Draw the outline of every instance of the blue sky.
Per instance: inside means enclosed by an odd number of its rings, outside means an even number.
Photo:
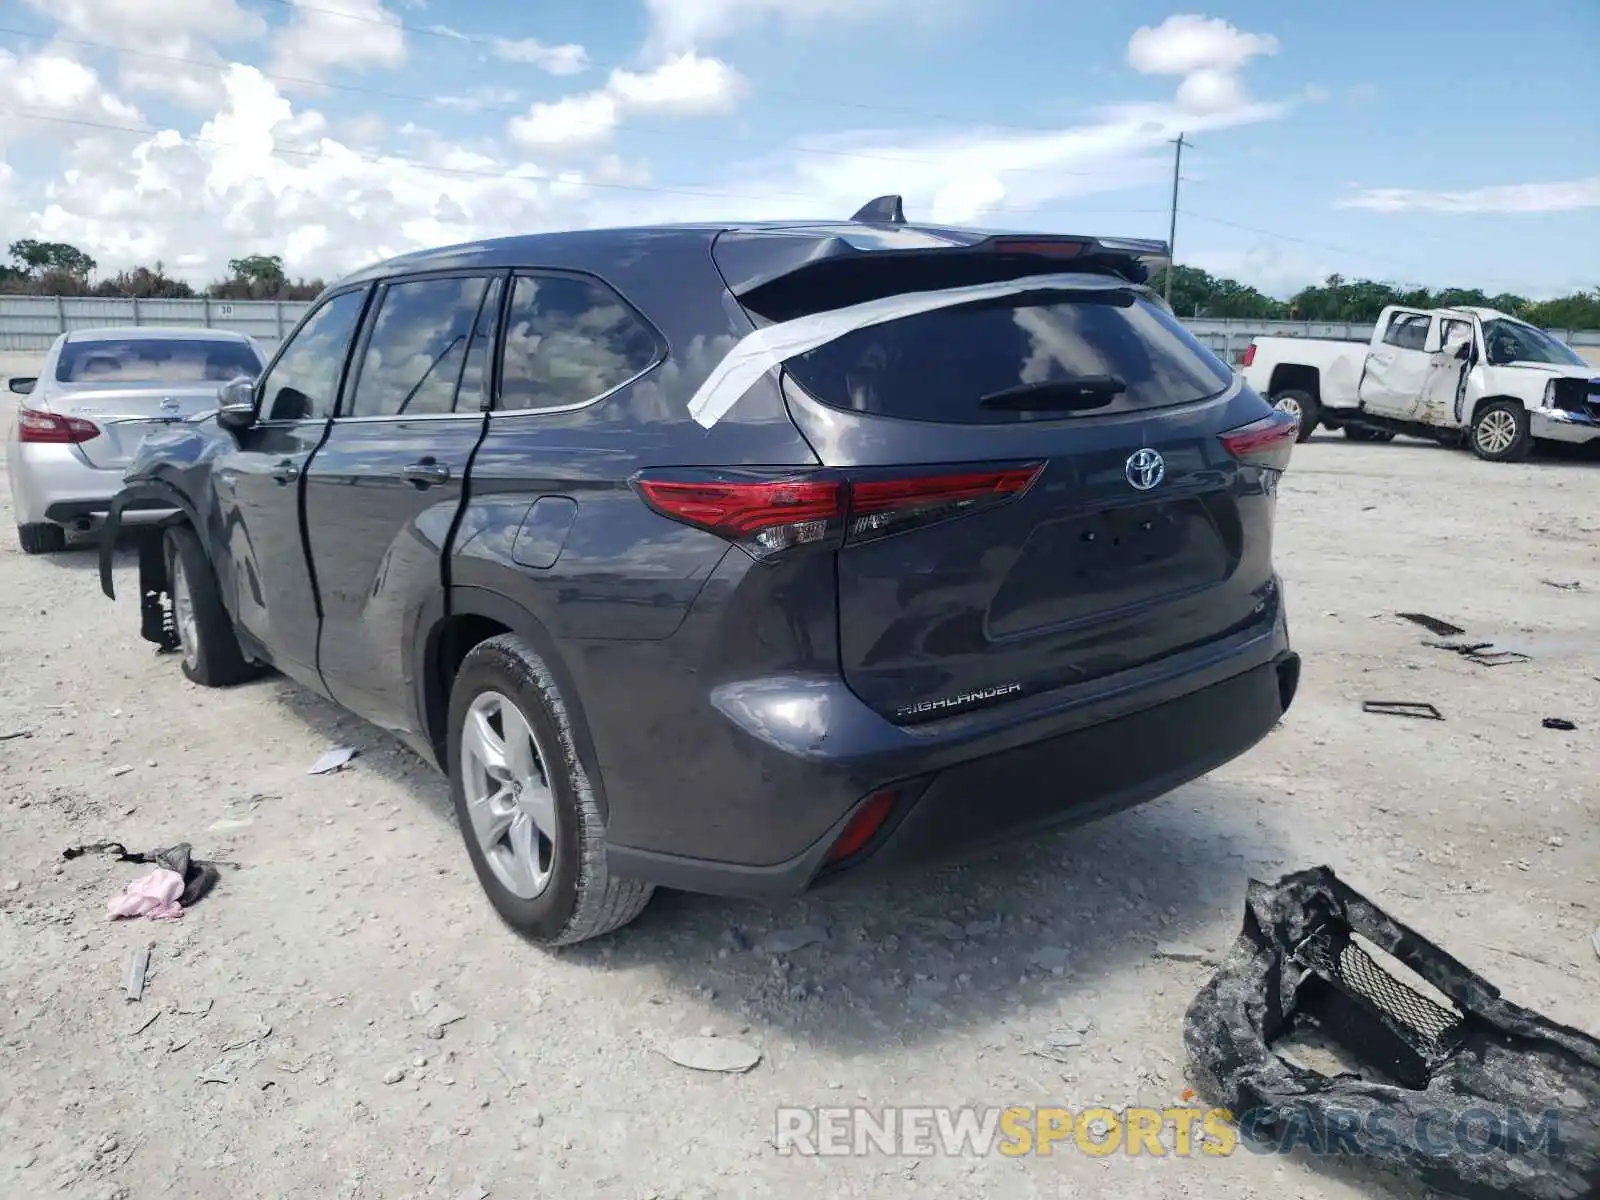
[[[1513,8],[1463,1],[1178,4],[995,0],[589,0],[15,0],[0,9],[0,211],[7,234],[73,240],[109,266],[160,258],[179,273],[204,276],[238,253],[282,253],[293,272],[330,275],[414,246],[524,229],[694,218],[841,216],[880,191],[904,191],[911,217],[997,226],[1166,236],[1171,135],[1187,131],[1178,258],[1282,294],[1331,273],[1545,295],[1600,285],[1600,132],[1583,89],[1600,45],[1600,5],[1591,0],[1526,0]]]

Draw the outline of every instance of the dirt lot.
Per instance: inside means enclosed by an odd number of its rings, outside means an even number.
[[[229,692],[198,691],[136,635],[136,606],[100,596],[91,552],[25,559],[0,518],[0,733],[33,732],[0,743],[0,1061],[0,1194],[72,1196],[539,1197],[947,1196],[1338,1197],[1412,1192],[1297,1157],[1092,1158],[1068,1149],[1047,1158],[780,1158],[769,1144],[777,1105],[1172,1105],[1186,1085],[1181,1016],[1209,967],[1157,955],[1163,943],[1222,949],[1237,931],[1245,880],[1324,862],[1497,982],[1514,1000],[1600,1034],[1600,967],[1588,937],[1600,922],[1600,464],[1555,462],[1504,467],[1417,443],[1365,447],[1325,435],[1298,449],[1280,501],[1278,552],[1306,674],[1298,702],[1281,727],[1247,757],[1155,804],[967,866],[771,906],[667,894],[621,935],[552,956],[527,947],[498,924],[472,878],[441,780],[384,735],[277,677]],[[144,869],[95,858],[61,861],[63,847],[110,838],[140,849],[187,840],[206,856],[235,861],[220,889],[176,923],[108,922],[105,900]],[[1488,669],[1431,648],[1394,610],[1428,611],[1534,657]],[[753,1042],[764,1057],[748,1075],[705,1075],[672,1064],[659,1047],[704,1030]],[[1430,699],[1445,723],[1364,714],[1362,699]],[[155,943],[142,1003],[122,996],[129,950]],[[824,926],[828,940],[781,954],[762,948],[772,933]],[[1032,1054],[1063,1024],[1086,1029],[1064,1064]],[[349,771],[311,778],[310,762],[337,744],[362,749]],[[438,1000],[465,1014],[435,1036],[417,1011]],[[1576,734],[1542,729],[1545,716],[1571,717]]]

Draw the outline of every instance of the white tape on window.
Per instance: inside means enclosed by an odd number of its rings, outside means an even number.
[[[1104,293],[1137,290],[1125,281],[1080,274],[1040,275],[962,287],[889,296],[838,309],[809,314],[758,329],[742,338],[710,373],[687,404],[690,414],[697,423],[709,430],[741,399],[764,373],[792,357],[809,352],[860,329],[948,307],[1043,290]]]

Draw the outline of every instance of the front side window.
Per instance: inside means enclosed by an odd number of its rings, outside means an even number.
[[[1527,362],[1554,365],[1587,366],[1585,360],[1564,343],[1539,329],[1516,321],[1496,319],[1486,323],[1484,329],[1488,360],[1491,365],[1504,365],[1516,362]]]
[[[324,420],[333,415],[343,368],[363,311],[366,293],[360,290],[335,295],[322,304],[293,335],[262,383],[262,411],[265,420]]]
[[[362,359],[354,395],[346,415],[361,417],[447,414],[455,411],[458,388],[469,353],[469,344],[489,281],[482,277],[465,278],[454,277],[404,281],[386,287]]]
[[[1392,316],[1383,338],[1385,343],[1401,349],[1421,351],[1426,347],[1431,318],[1423,314],[1397,312]]]
[[[656,335],[618,295],[598,280],[573,276],[543,275],[517,277],[507,318],[502,366],[499,409],[506,410],[537,410],[579,405],[604,395],[650,368],[660,355]]]
[[[258,376],[262,365],[255,349],[248,343],[222,338],[134,338],[69,341],[62,346],[55,373],[57,382],[76,385],[117,384],[181,385],[226,382],[239,376]]]

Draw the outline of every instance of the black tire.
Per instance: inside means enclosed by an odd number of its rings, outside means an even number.
[[[1300,426],[1297,437],[1297,443],[1303,443],[1310,438],[1318,426],[1320,419],[1321,409],[1319,401],[1307,392],[1297,389],[1286,389],[1275,394],[1272,398],[1273,407],[1300,417]]]
[[[462,836],[481,886],[501,918],[520,935],[546,948],[569,945],[609,933],[633,920],[649,904],[654,885],[612,876],[607,865],[604,824],[586,771],[576,754],[567,710],[550,672],[538,655],[519,637],[507,633],[482,641],[467,654],[452,686],[447,729],[447,755],[451,794]],[[494,872],[479,841],[468,806],[462,753],[463,727],[474,702],[492,691],[511,701],[534,734],[544,778],[553,797],[556,828],[548,881],[541,892],[529,899],[515,894]]]
[[[1482,407],[1475,415],[1468,436],[1468,443],[1473,453],[1482,460],[1494,462],[1517,462],[1526,459],[1533,448],[1534,440],[1530,432],[1529,416],[1524,406],[1514,401],[1496,401]],[[1504,438],[1508,431],[1510,435],[1509,441]]]
[[[183,524],[166,528],[163,542],[168,572],[168,587],[174,619],[180,634],[181,667],[186,677],[196,684],[209,687],[228,687],[254,678],[261,672],[242,653],[231,619],[222,603],[213,568],[194,530]],[[187,630],[180,608],[179,587],[186,587],[193,623]]]
[[[48,522],[17,525],[18,540],[23,553],[31,555],[58,553],[66,549],[66,532],[63,527]]]

